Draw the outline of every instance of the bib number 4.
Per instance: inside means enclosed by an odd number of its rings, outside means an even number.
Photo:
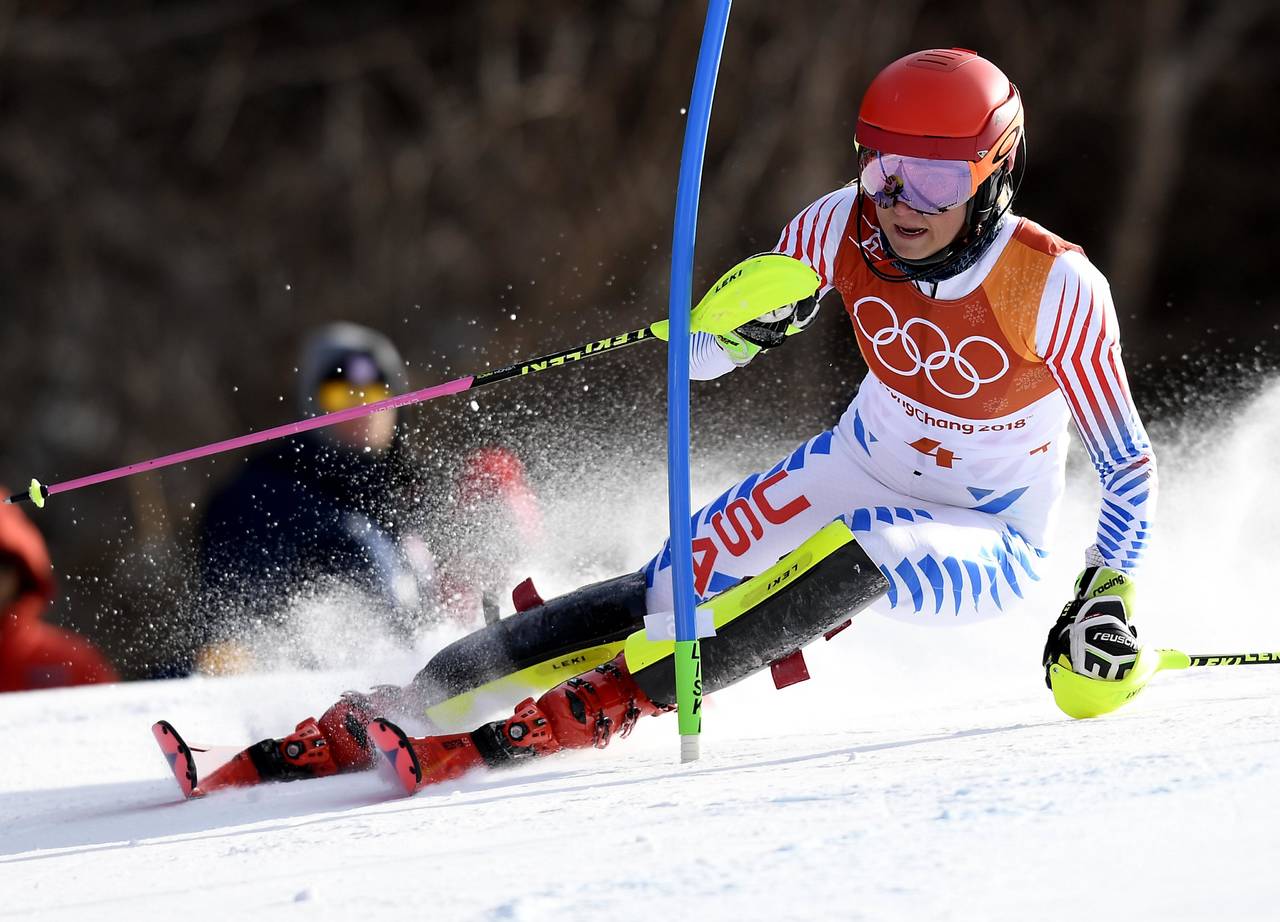
[[[939,467],[951,469],[955,460],[964,460],[950,450],[942,446],[941,442],[928,438],[922,438],[908,444],[920,453],[933,458]]]

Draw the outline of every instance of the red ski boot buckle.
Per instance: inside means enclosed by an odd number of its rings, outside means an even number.
[[[790,654],[775,661],[770,664],[772,676],[776,688],[780,690],[784,688],[811,679],[801,650],[797,649]]]
[[[512,590],[512,600],[517,614],[544,604],[544,600],[537,591],[531,577],[527,577]]]
[[[847,619],[847,620],[828,631],[823,635],[825,640],[830,641],[838,634],[847,628],[852,625],[852,619]]]

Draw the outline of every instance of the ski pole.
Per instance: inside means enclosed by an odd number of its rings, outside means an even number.
[[[1260,652],[1225,654],[1188,654],[1175,649],[1157,649],[1143,648],[1128,673],[1118,680],[1104,680],[1081,675],[1058,663],[1049,666],[1050,684],[1057,704],[1064,713],[1073,718],[1095,717],[1114,711],[1138,695],[1158,672],[1208,666],[1230,666],[1280,664],[1280,652]]]
[[[1254,653],[1224,654],[1181,654],[1188,659],[1187,667],[1166,666],[1162,668],[1183,668],[1209,666],[1223,666],[1273,664],[1280,664],[1280,652],[1256,652]]]
[[[280,438],[318,429],[385,410],[419,403],[573,363],[640,342],[667,339],[669,324],[665,319],[642,328],[475,375],[464,376],[451,381],[366,404],[317,416],[47,486],[32,478],[28,490],[8,496],[6,503],[30,502],[41,508],[50,496]],[[723,334],[758,316],[811,295],[818,289],[818,276],[809,266],[781,254],[768,253],[745,259],[720,278],[694,310],[690,319],[691,331]]]

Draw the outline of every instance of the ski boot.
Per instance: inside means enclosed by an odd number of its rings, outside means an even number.
[[[377,689],[370,696],[348,691],[318,719],[308,718],[299,723],[293,733],[281,739],[266,739],[238,753],[197,784],[193,793],[202,795],[221,788],[330,776],[337,773],[370,769],[376,763],[377,753],[370,744],[365,728],[374,714],[394,704],[394,686]]]
[[[381,717],[368,724],[368,737],[389,761],[407,792],[412,793],[425,785],[451,781],[476,768],[495,768],[566,749],[605,748],[614,737],[627,737],[640,718],[671,709],[655,705],[636,684],[620,655],[591,671],[563,683],[535,700],[529,697],[516,706],[514,715],[506,720],[488,723],[470,733],[410,738],[390,721]]]

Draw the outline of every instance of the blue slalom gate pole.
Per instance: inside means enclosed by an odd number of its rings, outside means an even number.
[[[690,320],[694,255],[699,194],[711,108],[732,0],[710,0],[697,62],[680,163],[674,225],[669,305],[668,382],[668,485],[675,626],[675,676],[682,763],[698,759],[702,703],[701,657],[697,630],[691,540],[689,388]]]

